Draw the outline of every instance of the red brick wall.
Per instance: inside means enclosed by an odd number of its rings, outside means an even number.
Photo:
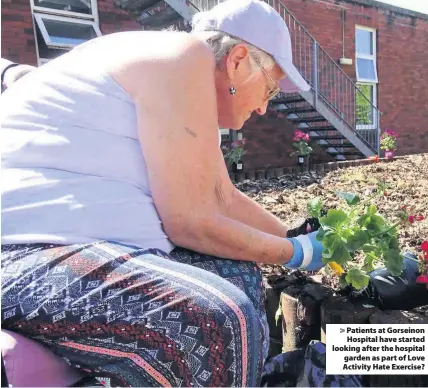
[[[37,58],[35,44],[35,39],[30,4],[30,0],[1,0],[1,56],[12,61],[22,63],[33,65],[37,65]]]
[[[342,10],[345,10],[345,57],[354,59],[354,66],[343,66],[342,69],[355,81],[355,26],[360,25],[377,29],[377,65],[379,81],[378,88],[378,107],[383,114],[381,118],[381,127],[396,130],[400,136],[398,154],[406,154],[428,152],[428,16],[424,19],[399,13],[391,10],[358,4],[352,1],[326,0],[281,0],[291,12],[308,30],[333,59],[338,60],[342,55]]]
[[[116,6],[112,0],[98,0],[98,9],[100,25],[100,29],[103,35],[115,32],[134,30],[141,30],[141,26],[138,22],[136,16],[132,15]]]
[[[31,13],[30,0],[2,0],[1,15],[2,19],[1,28],[1,56],[15,62],[37,65],[37,58],[33,25],[33,21]],[[140,25],[137,21],[135,16],[128,13],[122,10],[114,4],[113,0],[98,0],[98,9],[100,25],[100,29],[103,34],[108,34],[113,32],[142,29]]]
[[[242,129],[243,135],[247,140],[245,148],[248,152],[244,156],[245,170],[252,170],[268,168],[296,166],[297,156],[289,156],[295,150],[292,146],[292,139],[296,126],[286,119],[279,117],[275,110],[270,109],[263,117],[255,113]],[[311,159],[311,163],[320,163],[334,160],[329,155],[319,148],[315,147]]]

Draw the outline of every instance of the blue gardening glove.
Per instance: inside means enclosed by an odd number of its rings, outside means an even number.
[[[324,248],[321,242],[316,239],[317,231],[304,235],[300,235],[296,237],[287,239],[293,243],[294,253],[290,261],[284,264],[286,268],[312,271],[316,271],[324,267],[322,260],[322,255]]]

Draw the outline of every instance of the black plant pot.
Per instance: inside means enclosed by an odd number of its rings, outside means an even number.
[[[235,173],[243,172],[244,170],[244,162],[241,160],[240,159],[237,163],[233,162],[232,165],[232,171]]]
[[[297,163],[299,166],[308,165],[309,163],[309,156],[304,156],[298,155],[297,159]]]
[[[374,298],[383,309],[400,310],[412,309],[421,306],[428,305],[428,290],[425,284],[419,284],[415,282],[418,275],[418,263],[414,261],[417,257],[410,253],[406,253],[404,263],[403,273],[399,276],[392,276],[386,268],[379,268],[369,273],[370,279],[368,290],[367,290],[371,297]]]

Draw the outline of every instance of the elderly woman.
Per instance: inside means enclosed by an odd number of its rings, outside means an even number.
[[[2,96],[1,142],[3,165],[2,188],[2,326],[43,343],[73,366],[96,376],[109,376],[119,385],[148,386],[257,386],[269,342],[263,298],[261,274],[256,262],[313,270],[321,268],[322,247],[314,233],[286,239],[287,229],[279,220],[236,189],[230,181],[219,146],[218,126],[239,130],[252,113],[264,115],[269,100],[279,92],[309,88],[292,63],[291,42],[287,26],[276,11],[258,0],[231,0],[195,17],[192,34],[177,32],[125,32],[94,39],[27,75]]]

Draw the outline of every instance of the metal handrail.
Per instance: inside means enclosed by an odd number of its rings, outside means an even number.
[[[314,99],[312,103],[316,109],[317,99],[322,100],[336,115],[344,123],[375,152],[379,153],[380,121],[380,112],[372,103],[350,77],[346,74],[335,60],[323,49],[309,32],[294,16],[280,0],[263,0],[278,12],[286,22],[291,34],[294,64],[311,87],[314,93]],[[199,11],[209,10],[223,0],[188,0]]]

